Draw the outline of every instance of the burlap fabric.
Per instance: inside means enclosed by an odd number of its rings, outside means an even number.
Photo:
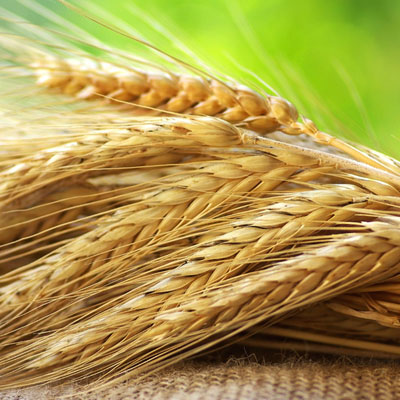
[[[259,363],[248,359],[233,359],[226,362],[195,362],[185,363],[148,377],[141,381],[130,380],[95,393],[81,393],[86,387],[69,384],[56,388],[48,387],[40,387],[2,392],[1,400],[27,400],[58,399],[64,396],[74,399],[89,400],[126,400],[131,399],[222,400],[290,399],[295,400],[318,399],[334,400],[373,399],[387,400],[392,399],[400,399],[400,363],[369,360],[370,361],[350,359],[313,361],[300,358],[292,359],[288,361]]]

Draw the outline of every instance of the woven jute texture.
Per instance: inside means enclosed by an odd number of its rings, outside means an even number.
[[[65,384],[60,387],[38,387],[20,390],[6,391],[2,393],[0,398],[6,400],[27,400],[58,399],[65,396],[70,399],[93,400],[105,399],[110,400],[146,399],[207,400],[230,400],[289,399],[296,400],[319,399],[333,400],[374,399],[400,399],[400,364],[393,362],[366,361],[349,359],[330,361],[314,361],[292,358],[290,361],[259,363],[246,359],[236,359],[225,362],[195,362],[185,363],[139,380],[130,380],[95,393],[84,393],[85,386]]]

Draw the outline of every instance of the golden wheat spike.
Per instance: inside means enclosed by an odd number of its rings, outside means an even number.
[[[64,256],[51,255],[48,260],[57,262],[33,269],[24,275],[25,286],[17,281],[3,288],[3,315],[7,320],[8,327],[4,327],[1,332],[4,336],[12,329],[14,334],[11,340],[15,341],[35,330],[47,331],[62,319],[69,321],[73,314],[77,318],[86,315],[88,304],[84,297],[91,298],[90,303],[100,305],[127,290],[130,281],[136,285],[150,280],[155,289],[147,289],[139,307],[145,315],[147,307],[165,307],[207,286],[251,270],[262,264],[271,263],[278,258],[286,257],[282,249],[303,243],[307,246],[327,240],[325,236],[314,236],[319,230],[341,232],[340,225],[371,206],[370,201],[355,188],[344,187],[324,191],[318,190],[288,195],[284,201],[273,204],[264,208],[261,214],[250,219],[243,218],[225,225],[220,223],[217,230],[224,232],[211,238],[200,237],[197,246],[192,238],[192,248],[185,249],[186,245],[171,255],[136,264],[135,270],[129,271],[135,260],[141,260],[146,253],[139,245],[143,245],[163,233],[162,226],[172,228],[180,221],[184,220],[181,216],[175,221],[164,218],[163,222],[155,221],[155,226],[160,226],[156,236],[150,236],[154,230],[147,230],[147,240],[145,235],[129,244],[133,237],[128,227],[138,218],[133,215],[129,224],[118,223],[120,238],[110,228],[102,239],[98,229],[92,233],[96,240],[92,245],[82,237],[61,251]],[[161,243],[147,244],[147,251],[169,249],[174,242],[174,232],[168,235],[168,243],[161,235]],[[122,253],[118,248],[106,253],[101,243],[109,244],[107,237],[109,230],[116,246],[126,247]],[[114,286],[112,291],[103,287],[104,280],[114,281],[125,267],[124,280]],[[156,278],[158,269],[162,270],[167,268],[171,271]],[[187,218],[192,230],[195,219]],[[68,288],[68,300],[61,295]],[[88,252],[91,246],[94,252],[92,258]],[[357,195],[362,196],[355,202],[351,202]],[[78,261],[76,254],[86,257]],[[9,340],[4,338],[2,345],[6,345]],[[98,276],[95,286],[92,277]],[[65,252],[69,246],[71,257]],[[180,213],[185,208],[177,207]],[[293,249],[292,254],[300,252]],[[102,276],[106,269],[108,275]],[[174,213],[174,219],[179,215]],[[125,236],[128,240],[125,245]]]
[[[298,115],[294,107],[283,99],[271,96],[264,97],[243,86],[231,87],[216,80],[210,80],[199,77],[178,75],[173,73],[151,73],[130,68],[125,69],[106,63],[94,63],[89,60],[63,60],[52,57],[34,62],[31,66],[35,70],[38,84],[81,99],[95,98],[99,95],[105,96],[111,99],[132,103],[132,107],[141,106],[155,108],[168,112],[215,116],[233,123],[239,123],[248,128],[265,133],[273,131],[282,125],[297,121]]]
[[[177,305],[165,310],[162,306],[143,303],[141,295],[120,303],[87,320],[34,341],[7,353],[8,362],[2,364],[2,387],[12,387],[50,381],[75,375],[79,371],[81,377],[91,373],[93,368],[111,372],[114,365],[121,363],[129,368],[136,366],[133,373],[151,368],[156,362],[161,364],[167,353],[171,356],[177,351],[199,340],[211,339],[207,346],[269,318],[281,315],[299,307],[327,299],[356,287],[390,278],[400,271],[400,245],[398,232],[399,218],[388,218],[383,222],[373,222],[363,224],[367,231],[354,235],[340,235],[332,242],[307,251],[303,254],[269,268],[242,276],[237,276],[211,286],[207,291],[183,296]],[[99,358],[95,350],[102,347],[103,363]],[[163,298],[162,288],[155,288]],[[203,346],[187,352],[199,351]],[[149,309],[147,313],[143,312],[144,306]],[[151,354],[156,350],[156,358]],[[27,358],[27,349],[31,350]]]
[[[177,161],[176,153],[169,158],[167,154],[175,148],[195,146],[212,143],[213,147],[222,146],[230,146],[239,142],[240,138],[234,128],[218,121],[213,121],[213,128],[205,128],[206,121],[197,125],[186,119],[165,121],[161,124],[145,122],[138,126],[123,130],[112,128],[96,131],[86,136],[81,136],[78,140],[38,152],[26,157],[10,168],[0,172],[2,181],[0,185],[0,208],[7,211],[13,207],[23,207],[35,204],[41,196],[45,195],[72,180],[74,182],[105,173],[113,168],[129,168],[135,166],[149,166],[159,163],[173,163]],[[183,158],[187,155],[183,154],[179,158]],[[178,132],[174,137],[174,130]]]
[[[400,187],[400,177],[335,156],[272,141],[266,141],[221,120],[210,118],[156,118],[154,119],[124,121],[130,127],[97,129],[85,136],[76,136],[74,141],[46,149],[20,159],[15,165],[0,172],[1,181],[0,188],[0,209],[9,210],[34,205],[42,197],[55,190],[62,185],[84,180],[91,176],[106,174],[117,168],[121,170],[137,166],[148,167],[176,162],[187,157],[187,152],[193,147],[200,153],[199,146],[226,148],[245,146],[274,154],[288,165],[300,165],[310,167],[316,163],[338,167],[341,163],[344,170],[359,170],[365,175],[366,173]],[[368,186],[386,187],[385,194],[397,195],[397,190],[391,190],[389,186],[376,181]],[[361,178],[362,182],[368,185],[369,178]],[[177,155],[176,149],[182,153]],[[383,194],[381,190],[377,194]]]
[[[302,123],[298,121],[299,116],[295,107],[285,99],[266,94],[262,96],[242,85],[225,83],[215,79],[206,79],[199,76],[190,76],[178,75],[172,72],[154,73],[117,66],[107,63],[93,63],[91,59],[75,60],[62,60],[53,56],[48,56],[43,59],[39,59],[31,65],[37,76],[38,85],[44,86],[65,94],[74,96],[78,99],[92,99],[101,96],[117,102],[122,102],[132,107],[137,115],[144,114],[150,109],[155,113],[179,113],[214,116],[251,130],[265,134],[279,130],[290,135],[308,134],[317,143],[334,147],[358,160],[386,171],[400,173],[399,168],[380,161],[379,157],[371,157],[366,153],[347,143],[319,130],[311,120],[303,118]]]

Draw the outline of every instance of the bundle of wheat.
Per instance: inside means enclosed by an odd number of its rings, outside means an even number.
[[[2,73],[16,85],[32,89],[32,78],[40,86],[35,107],[28,110],[8,101],[3,105],[2,144],[0,155],[0,321],[0,388],[7,388],[96,376],[104,382],[160,368],[222,343],[239,341],[265,347],[284,346],[270,335],[315,341],[338,347],[362,349],[381,356],[400,356],[398,324],[400,264],[400,163],[322,132],[308,119],[299,117],[295,107],[280,97],[262,95],[242,86],[188,71],[186,75],[158,66],[132,68],[129,56],[117,62],[101,62],[72,50],[69,58],[57,57],[56,44],[15,36],[2,39],[9,55]]]

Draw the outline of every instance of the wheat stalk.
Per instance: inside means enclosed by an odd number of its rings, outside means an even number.
[[[294,314],[278,323],[279,326],[299,331],[310,331],[316,334],[322,333],[323,334],[338,337],[344,337],[356,340],[360,339],[365,340],[381,342],[399,342],[400,338],[400,331],[394,327],[387,327],[373,321],[348,315],[334,311],[330,306],[330,302],[326,303],[321,303]],[[333,301],[344,296],[344,295],[336,297]],[[264,332],[262,326],[259,332]],[[254,332],[258,329],[254,327]],[[361,288],[358,290],[365,290]]]
[[[335,346],[330,352],[337,354],[347,354],[341,351],[340,347],[363,350],[364,354],[351,351],[350,355],[366,357],[382,357],[382,354],[388,355],[388,359],[392,357],[398,359],[400,355],[400,346],[396,345],[380,343],[376,341],[369,341],[329,335],[307,331],[300,331],[293,329],[278,327],[271,327],[258,330],[264,335],[271,335],[301,340],[306,340],[312,342],[321,343]],[[270,338],[261,337],[246,339],[239,342],[243,344],[260,347],[271,348],[269,345]],[[293,346],[292,350],[296,350],[296,343]],[[309,350],[313,351],[313,345],[311,345]],[[325,348],[322,351],[318,350],[318,352],[325,352]],[[331,351],[336,348],[335,352]]]
[[[393,289],[389,289],[390,285],[387,292],[383,289],[388,284],[383,284],[382,286],[383,291],[374,292],[373,289],[369,293],[369,289],[361,291],[362,293],[347,294],[339,297],[332,302],[328,303],[328,307],[337,312],[349,316],[374,321],[383,326],[393,328],[400,328],[400,323],[398,314],[400,309],[399,302],[399,296]]]

